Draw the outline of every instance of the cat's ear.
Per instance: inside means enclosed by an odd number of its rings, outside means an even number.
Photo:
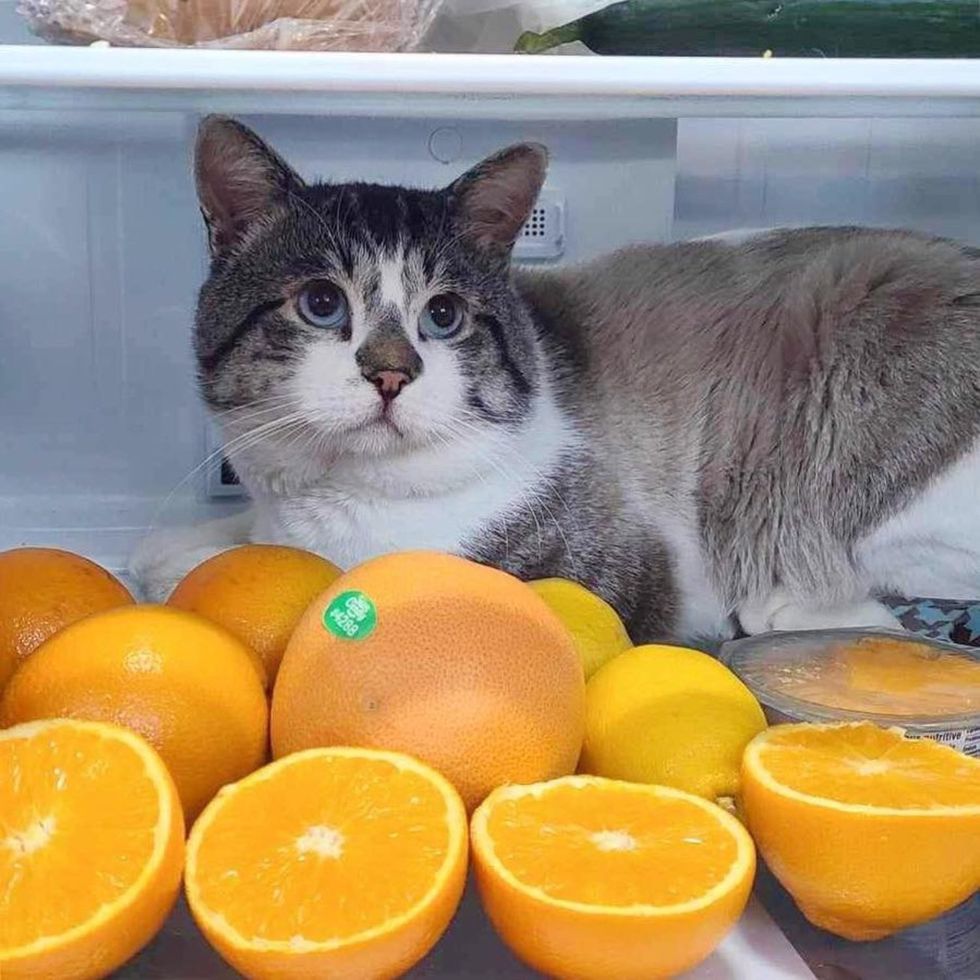
[[[210,115],[201,122],[198,132],[195,155],[195,176],[201,211],[207,226],[212,254],[217,255],[226,251],[238,242],[250,224],[294,190],[303,187],[303,181],[281,158],[250,129],[230,118]]]
[[[548,155],[546,148],[538,144],[519,144],[503,150],[483,161],[452,184],[448,190],[457,225],[463,235],[481,248],[504,257],[508,255],[519,233],[529,217],[540,192],[547,171]]]

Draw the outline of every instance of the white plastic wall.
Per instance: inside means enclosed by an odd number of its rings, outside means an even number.
[[[733,227],[779,226],[810,223],[903,226],[973,242],[980,241],[980,119],[703,119],[681,120],[678,139],[677,192],[674,227],[676,237],[688,237]]]
[[[190,338],[194,296],[207,262],[188,167],[195,118],[180,112],[21,111],[0,109],[0,549],[28,541],[73,547],[118,568],[144,526],[209,516],[228,504],[207,497],[203,472],[194,472],[206,453],[206,423],[194,390]],[[534,122],[270,116],[250,120],[306,173],[339,179],[394,180],[423,185],[441,184],[493,149],[519,139],[542,139],[554,152],[549,185],[566,197],[566,260],[578,260],[632,241],[690,237],[731,228],[814,223],[901,225],[980,242],[980,195],[977,171],[980,119],[715,119]],[[0,0],[0,38],[27,37],[8,2]]]

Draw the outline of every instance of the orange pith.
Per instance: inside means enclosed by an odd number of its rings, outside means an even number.
[[[623,787],[606,788],[600,796],[580,787],[559,786],[543,797],[525,797],[497,802],[485,825],[498,858],[522,885],[541,890],[548,898],[610,908],[669,906],[699,899],[728,876],[738,855],[738,841],[727,833],[719,834],[717,817],[683,797],[634,793]]]
[[[168,913],[178,890],[183,858],[183,822],[175,790],[161,760],[141,738],[114,726],[63,720],[29,723],[0,731],[0,883],[0,973],[5,979],[103,976],[123,963],[154,935]]]
[[[399,975],[430,949],[448,923],[461,895],[466,865],[466,818],[461,800],[445,779],[408,757],[376,750],[331,748],[295,753],[224,789],[196,823],[189,842],[186,878],[188,899],[195,918],[220,953],[247,976],[305,976],[322,969],[332,976]]]
[[[228,797],[219,820],[234,832],[223,837],[215,824],[207,847],[196,855],[200,902],[222,911],[228,926],[242,936],[289,944],[297,934],[312,943],[338,942],[374,928],[423,900],[444,862],[450,830],[444,818],[445,804],[442,794],[428,781],[385,760],[365,761],[335,756],[317,766],[318,797],[305,792],[311,769],[301,759],[281,770],[276,780],[255,780],[248,792]],[[421,822],[406,831],[399,806],[409,800]],[[288,811],[270,828],[268,814],[288,800]],[[274,904],[252,904],[253,896],[266,891]],[[357,798],[370,786],[370,805],[360,805]],[[398,876],[381,873],[391,862],[397,862]],[[238,874],[225,877],[221,871],[234,866]]]
[[[536,969],[554,977],[593,980],[614,976],[622,980],[649,980],[676,975],[706,958],[738,919],[748,899],[756,864],[752,841],[738,821],[708,801],[674,789],[575,775],[543,784],[498,788],[474,813],[471,829],[474,864],[482,901],[495,928],[517,956]]]
[[[894,733],[870,724],[834,727],[813,726],[802,730],[790,725],[784,733],[777,729],[758,751],[758,762],[775,782],[786,788],[818,800],[827,800],[832,803],[902,810],[940,810],[945,807],[975,807],[980,812],[980,764],[928,740],[915,741],[895,737]]]

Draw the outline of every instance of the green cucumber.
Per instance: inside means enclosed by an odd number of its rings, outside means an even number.
[[[760,56],[767,52],[782,57],[980,57],[980,4],[975,0],[758,0],[624,0],[542,34],[527,32],[518,39],[515,51],[533,54],[577,40],[598,54],[612,55]]]

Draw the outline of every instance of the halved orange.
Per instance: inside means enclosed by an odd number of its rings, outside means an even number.
[[[0,975],[5,980],[81,980],[104,977],[124,963],[155,935],[169,912],[179,888],[184,852],[184,823],[175,787],[162,760],[144,739],[115,725],[59,719],[22,724],[0,731]]]
[[[322,748],[292,754],[221,790],[194,826],[187,846],[186,893],[194,917],[211,944],[236,969],[251,979],[398,977],[422,958],[441,936],[457,908],[465,880],[468,848],[465,809],[459,796],[445,778],[410,756],[372,749]]]
[[[471,832],[474,865],[483,904],[498,933],[516,955],[532,967],[551,976],[579,980],[651,980],[675,975],[706,959],[738,919],[748,899],[755,872],[755,852],[751,838],[739,822],[715,804],[676,789],[583,776],[571,776],[545,783],[496,789],[473,814]]]
[[[833,725],[779,725],[760,734],[747,746],[742,765],[742,804],[751,833],[768,865],[812,923],[851,940],[873,940],[936,916],[969,898],[980,886],[980,762],[933,741],[907,739],[901,730],[860,723]]]

